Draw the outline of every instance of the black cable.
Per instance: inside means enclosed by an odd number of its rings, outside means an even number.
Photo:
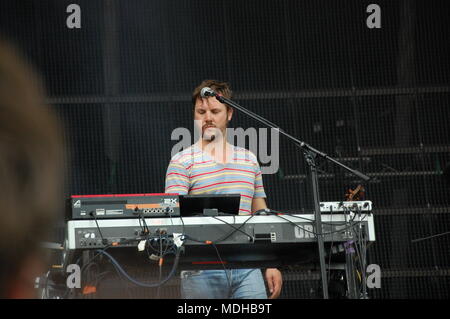
[[[96,267],[98,274],[100,268],[98,264],[96,263],[90,263],[84,270],[85,275],[84,276],[82,271],[81,274],[81,280],[85,279],[86,280],[82,281],[82,287],[91,286],[97,287],[96,286],[97,282],[96,281],[96,275],[91,269],[91,268]],[[83,292],[82,295],[85,295]]]
[[[227,280],[229,288],[229,292],[230,291],[232,286],[231,285],[231,281],[228,275],[227,270],[224,263],[216,246],[213,242],[211,245],[213,246],[216,251],[216,253],[219,259],[221,264],[223,267]]]
[[[354,232],[356,238],[355,242],[356,260],[359,266],[360,274],[360,283],[358,291],[359,294],[365,296],[366,275],[365,270],[365,256],[366,252],[364,242],[365,244],[365,239],[363,238],[362,229],[362,222],[354,225],[358,229],[354,229],[353,234]],[[361,215],[359,210],[358,214],[361,222]],[[355,215],[356,217],[356,212]]]
[[[361,276],[359,289],[358,292],[360,295],[363,285],[365,284],[363,278],[363,269],[362,254],[360,250],[359,244],[360,242],[359,233],[358,231],[354,231],[354,232],[356,239],[356,240],[354,245],[357,257],[357,261],[361,272],[360,275]],[[356,267],[355,267],[356,269],[358,268]]]
[[[98,256],[99,256],[103,253],[98,252],[101,250],[97,250],[97,254],[96,254],[88,260],[88,262],[83,265],[80,270],[81,279],[85,277],[83,275],[86,269],[86,267],[90,267],[90,266]],[[110,244],[102,249],[102,251],[105,251],[113,246]],[[71,289],[68,288],[66,295],[70,293]],[[80,260],[80,258],[78,258],[76,264],[78,264]]]
[[[442,236],[445,236],[450,234],[450,230],[449,232],[446,232],[442,233],[429,236],[421,238],[419,238],[411,240],[411,243],[414,243],[430,239]]]
[[[357,265],[359,265],[359,267],[355,267],[356,270],[360,272],[360,276],[358,293],[361,294],[362,286],[364,283],[362,277],[362,271],[361,254],[357,243],[354,244],[356,245],[354,245],[357,257],[358,257],[356,263],[357,261]]]
[[[358,244],[360,245],[361,255],[361,273],[363,284],[363,298],[367,297],[366,296],[366,283],[367,285],[366,278],[366,255],[365,244],[365,240],[363,232],[363,226],[361,223],[358,228]],[[361,221],[361,215],[359,211],[359,217]]]
[[[99,265],[93,263],[96,258],[101,255],[112,256],[105,252],[107,250],[112,247],[112,244],[107,244],[103,249],[99,250],[97,250],[97,254],[96,254],[91,258],[88,261],[88,262],[83,265],[80,272],[81,273],[81,277],[84,278],[83,274],[85,273],[87,269],[88,269],[94,265]],[[114,267],[120,276],[120,273],[124,273],[123,269],[122,269],[118,263],[114,260],[112,263]],[[175,271],[178,264],[178,257],[175,258],[176,263],[174,263],[174,267],[171,272],[170,277],[172,277]],[[97,227],[102,238],[102,242],[105,242],[105,240],[102,235],[102,234],[99,226],[97,222]],[[164,281],[159,283],[159,284],[163,284],[168,280],[171,278],[167,277]],[[168,250],[168,244],[166,244],[166,253]],[[132,278],[126,275],[124,276],[128,278],[126,279]],[[77,263],[77,265],[80,260],[80,258],[78,258]],[[70,292],[69,288],[66,294]],[[127,286],[127,291],[129,295],[129,293],[128,288]],[[156,283],[154,287],[158,287]],[[91,280],[89,279],[86,281],[88,282]],[[178,253],[174,253],[175,255]],[[110,261],[112,261],[111,258]]]
[[[272,215],[280,216],[278,214],[291,216],[296,218],[301,219],[308,221],[313,222],[316,220],[308,218],[307,218],[299,216],[298,215],[297,213],[287,213],[281,212],[274,210],[271,209]],[[335,221],[332,225],[345,225],[348,223],[346,222],[340,223],[336,222]],[[332,224],[328,222],[322,221],[322,224],[329,225],[331,225]],[[353,212],[350,210],[344,206],[344,210],[349,212]],[[364,215],[364,218],[368,216],[368,215],[366,212]],[[354,215],[352,220],[353,222],[356,216]]]
[[[161,282],[162,276],[162,263],[161,259],[164,260],[163,257],[163,250],[162,245],[163,245],[162,241],[161,232],[160,231],[159,235],[160,257],[160,259],[158,263],[159,274],[158,281]],[[162,286],[158,286],[157,289],[157,299],[160,299],[160,287]],[[167,250],[168,244],[166,247],[166,252]]]
[[[52,272],[51,270],[48,270],[45,276],[45,279],[44,283],[38,282],[40,283],[35,283],[35,287],[38,288],[42,288],[43,290],[42,300],[43,299],[50,299],[50,297],[48,293],[48,289],[51,288],[55,289],[60,288],[65,288],[64,297],[67,295],[67,291],[69,290],[66,283],[62,284],[49,283],[49,277]]]
[[[313,234],[314,236],[318,236],[318,233],[317,233],[313,231],[308,230],[302,226],[297,224],[294,222],[281,216],[282,215],[276,215],[277,217],[282,219],[299,228],[306,232]],[[293,216],[291,217],[296,217],[294,216]],[[322,235],[324,235],[323,233]]]
[[[87,275],[85,276],[89,278],[85,281],[88,283],[92,280],[91,279],[89,275],[92,274],[89,272],[91,268],[96,267],[98,272],[99,272],[99,265],[96,263],[90,263],[83,271],[82,273],[81,271],[81,278],[83,278],[83,272],[87,274]]]
[[[352,224],[347,227],[346,227],[337,231],[335,231],[323,233],[320,235],[327,235],[331,234],[333,236],[334,233],[339,232],[345,231],[349,229],[353,229],[358,225],[362,225],[362,221],[361,220],[356,222],[354,221],[356,217],[357,213],[356,215],[355,213],[351,221],[344,223],[346,224],[350,223]],[[304,231],[314,234],[315,236],[319,235],[317,233],[310,231],[293,222],[286,218],[282,217],[282,215],[277,214],[275,215],[284,220],[285,220],[297,227],[301,228]],[[294,215],[289,214],[289,216],[296,218],[299,217]],[[357,250],[357,254],[360,256],[358,248]],[[363,219],[368,215],[366,214],[365,214]],[[299,218],[304,220],[307,218],[303,218]],[[329,223],[327,223],[331,225],[333,224]],[[330,260],[331,260],[331,255],[330,256]],[[329,265],[331,262],[331,261],[330,262],[329,260]],[[361,288],[358,290],[361,291]],[[352,262],[353,264],[353,259]]]
[[[127,285],[126,284],[124,280],[120,274],[117,268],[113,265],[113,267],[117,275],[117,276],[120,280],[122,285],[125,289],[130,300],[132,297],[132,295],[131,295],[129,286]]]
[[[93,211],[92,210],[89,214],[94,217],[95,222],[101,238],[102,240],[102,244],[105,245],[107,244],[107,239],[106,242],[103,236],[97,220],[96,213]]]
[[[147,235],[145,225],[143,224],[141,219],[142,219],[140,214],[139,213],[139,217],[138,219],[139,225],[141,229],[141,234],[139,235],[143,236]]]
[[[237,231],[238,231],[247,236],[251,238],[253,237],[253,236],[239,229],[243,226],[255,215],[251,215],[248,219],[237,228],[233,225],[229,223],[224,220],[218,218],[214,216],[213,217],[213,218],[222,222],[226,224],[235,230],[235,231],[231,233],[224,238],[214,242],[219,242],[223,241],[229,237]],[[235,215],[233,215],[234,221],[235,224]]]
[[[184,238],[193,241],[206,244],[207,241],[205,240],[199,240],[194,238],[190,236],[185,233],[185,226],[183,218],[180,215],[180,219],[182,223],[182,231]],[[214,243],[215,242],[211,242],[212,246],[215,248],[216,252],[217,255],[221,263],[223,268],[226,275],[229,286],[230,290],[231,288],[231,282],[228,275],[226,270],[227,270],[222,260],[217,248]]]
[[[225,221],[214,216],[211,216],[215,219],[220,221],[229,226],[233,228],[233,231],[219,239],[213,241],[209,240],[201,240],[194,238],[189,235],[185,234],[186,239],[197,242],[201,243],[205,243],[210,242],[210,243],[214,248],[226,275],[227,281],[229,285],[229,289],[231,289],[231,281],[227,272],[227,270],[219,252],[216,245],[214,244],[222,242],[238,231],[251,238],[254,237],[240,230],[251,218],[253,218],[253,215],[249,215],[251,216],[245,220],[239,227],[235,227],[235,226]],[[235,222],[235,219],[236,215],[232,215]],[[183,226],[184,226],[184,222],[182,221],[183,222]]]
[[[49,299],[48,292],[48,279],[51,271],[49,270],[46,275],[45,281],[43,289],[44,289],[44,299]]]
[[[298,216],[298,214],[296,213],[286,213],[278,211],[271,209],[270,208],[271,215],[278,216],[282,215],[286,215],[294,217],[310,222],[314,222],[314,219],[312,219],[304,217]]]
[[[163,246],[162,234],[163,233],[159,232],[159,248],[160,256],[162,256],[162,244]]]
[[[165,253],[174,242],[166,234],[163,238],[159,233],[159,238],[154,236],[150,238],[150,237],[146,239],[146,243],[147,243],[146,247],[147,253],[149,253],[148,249],[149,247],[153,249],[153,251],[159,255],[164,255]],[[156,249],[153,245],[155,240],[161,245],[164,244],[165,251],[161,254],[162,250],[162,247],[157,247]]]
[[[176,272],[176,270],[178,266],[180,254],[180,250],[178,248],[175,253],[175,259],[173,264],[172,269],[168,276],[163,280],[157,283],[144,283],[136,280],[130,276],[110,254],[105,251],[97,251],[100,253],[108,257],[113,264],[122,275],[131,282],[136,285],[139,286],[147,288],[155,288],[164,284],[173,277],[173,276]]]
[[[107,246],[103,248],[103,252],[105,251],[113,245],[108,245],[108,241],[104,238],[98,223],[96,213],[92,211],[91,210],[90,215],[93,216],[96,224],[96,226],[102,240],[102,244]],[[143,238],[148,237],[150,232],[146,223],[144,216],[140,213],[139,214],[139,223],[142,230],[143,228],[142,235],[145,237]],[[86,267],[90,267],[91,264],[99,254],[97,254],[88,261],[81,269],[81,274],[82,278],[84,278],[83,274],[86,270]],[[143,227],[141,223],[141,219],[142,219],[143,225]],[[89,278],[87,282],[91,281],[90,280]],[[128,289],[127,292],[129,293]]]
[[[339,229],[339,230],[329,232],[325,232],[320,234],[306,229],[302,226],[297,224],[296,223],[277,214],[276,216],[282,219],[287,221],[292,224],[301,229],[316,236],[321,235],[328,235],[344,231],[352,228],[357,224],[363,223],[361,222],[356,222],[353,224],[347,227]],[[306,219],[295,215],[286,214],[288,215],[295,218]],[[312,220],[308,220],[312,222],[314,221]],[[326,223],[330,225],[332,225],[330,223]],[[336,225],[337,224],[332,224],[334,225]]]
[[[179,217],[182,223],[182,232],[184,235],[185,231],[185,226],[184,221],[182,216],[180,214],[180,217]]]
[[[362,225],[359,225],[357,233],[358,244],[357,244],[360,251],[360,264],[361,268],[362,286],[362,290],[363,298],[367,297],[366,296],[366,255],[365,240],[363,232]]]
[[[189,235],[185,234],[186,238],[192,241],[201,243],[210,242],[219,243],[225,240],[235,233],[235,232],[240,231],[240,227],[241,229],[252,217],[253,219],[253,215],[252,215],[247,219],[237,228],[223,220],[217,218],[213,216],[216,219],[228,225],[234,229],[233,231],[228,234],[227,234],[221,238],[220,238],[216,240],[203,240],[197,239]],[[254,237],[250,235],[244,232],[243,232],[246,236],[252,237]]]
[[[80,273],[82,274],[85,268],[86,267],[91,263],[95,260],[94,259],[98,257],[99,255],[100,257],[100,253],[97,253],[97,254],[93,256],[89,261],[88,259],[88,262],[82,266]],[[111,247],[112,247],[112,245],[108,245],[101,250],[105,250],[105,251]]]
[[[333,243],[334,237],[332,233],[331,238],[331,243],[329,253],[328,270],[328,286],[327,284],[328,288],[330,283],[331,277],[331,268],[330,270],[331,264],[331,260],[333,245]],[[332,222],[332,218],[333,214],[331,209],[331,214],[330,223]]]
[[[353,213],[353,217],[349,222],[353,223],[352,224],[351,231],[355,238],[355,240],[351,241],[349,241],[349,245],[346,249],[352,250],[353,248],[356,253],[356,256],[360,256],[360,253],[358,245],[358,234],[355,228],[357,225],[361,225],[362,221],[356,222],[354,222],[356,218],[357,214],[357,213],[348,208],[349,207],[344,206],[344,211],[348,213],[344,216],[351,215],[349,214]],[[355,262],[356,262],[355,257],[352,257],[351,260],[352,265],[352,269],[355,269],[356,273],[359,274],[358,267],[358,263],[360,267],[362,265],[358,262],[356,265]],[[360,278],[357,291],[359,295],[361,291],[361,284],[362,280]],[[365,213],[364,218],[368,215],[366,214]],[[355,276],[355,273],[351,275]],[[358,276],[359,277],[362,275]]]
[[[282,216],[282,215],[286,215],[289,216],[310,222],[314,222],[314,220],[312,219],[299,216],[294,213],[285,213],[270,209],[271,216],[272,215],[276,216],[290,223],[306,232],[313,234],[314,236],[318,236],[319,234],[313,231],[308,230],[302,226],[295,223],[296,222],[290,221],[290,220],[283,217]],[[325,233],[321,235],[324,235],[328,233]]]
[[[344,252],[346,256],[346,259],[348,259],[351,264],[350,270],[354,270],[356,269],[355,265],[354,256],[354,251],[352,251],[352,241],[350,240],[344,243]],[[348,224],[354,221],[356,215],[355,213],[353,217],[351,220],[347,220],[347,216],[349,216],[351,212],[345,205],[344,207],[344,213],[345,223]],[[349,272],[345,274],[353,277],[352,279],[348,278],[347,277],[347,282],[350,280],[355,280],[355,278],[356,274],[353,272]],[[351,296],[350,286],[349,288],[348,286],[348,295]],[[353,233],[353,230],[351,230],[351,233]],[[351,237],[353,236],[348,236]]]

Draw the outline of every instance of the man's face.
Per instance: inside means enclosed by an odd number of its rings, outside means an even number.
[[[194,119],[199,127],[201,125],[201,131],[203,139],[210,140],[213,135],[217,137],[217,134],[222,134],[222,136],[226,137],[225,134],[228,123],[231,119],[233,111],[232,109],[227,109],[226,105],[222,104],[214,97],[210,97],[208,98],[198,98],[195,105],[194,114]]]

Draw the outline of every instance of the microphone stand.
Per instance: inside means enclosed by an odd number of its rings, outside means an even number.
[[[288,138],[298,147],[303,151],[306,162],[308,164],[310,171],[312,190],[314,203],[315,219],[320,265],[322,285],[323,295],[323,299],[328,299],[328,285],[325,264],[325,256],[324,241],[322,233],[322,225],[320,207],[320,202],[318,176],[316,162],[316,158],[320,157],[341,167],[353,174],[366,181],[370,180],[370,177],[356,170],[350,168],[336,160],[330,157],[326,154],[317,150],[304,142],[283,131],[274,124],[266,119],[246,109],[233,101],[218,94],[211,90],[205,92],[205,96],[215,96],[218,101],[224,104],[226,104],[236,109],[269,127],[276,130],[280,133]]]

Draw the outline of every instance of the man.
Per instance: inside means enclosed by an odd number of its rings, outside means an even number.
[[[226,128],[233,115],[233,109],[226,105],[221,103],[214,97],[202,98],[200,94],[201,88],[208,87],[227,98],[231,98],[232,93],[227,83],[210,80],[205,80],[194,90],[192,98],[195,127],[199,130],[201,138],[192,146],[178,153],[172,158],[167,171],[165,192],[169,193],[190,194],[241,194],[240,209],[239,214],[251,214],[261,209],[267,208],[266,203],[261,171],[255,155],[245,149],[236,147],[228,143],[226,139]],[[235,269],[231,270],[210,270],[182,273],[182,298],[212,298],[216,299],[237,298],[267,298],[263,277],[259,269]],[[280,271],[276,269],[266,269],[265,275],[270,293],[269,298],[277,298],[281,292],[282,278]]]
[[[58,203],[61,197],[62,165],[62,146],[56,120],[45,104],[43,93],[35,76],[26,64],[16,55],[15,51],[0,40],[0,205],[0,298],[36,298],[35,279],[45,271],[46,262],[39,247],[40,241],[47,240],[57,215],[60,211]]]

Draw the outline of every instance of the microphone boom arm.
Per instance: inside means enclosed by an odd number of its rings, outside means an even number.
[[[220,103],[226,104],[238,110],[265,125],[276,130],[293,142],[298,147],[303,151],[307,163],[310,169],[311,175],[311,181],[315,213],[315,220],[321,275],[323,296],[324,300],[329,298],[328,291],[328,284],[326,272],[324,242],[322,232],[319,189],[317,169],[315,162],[315,158],[319,156],[345,169],[354,175],[355,175],[367,182],[371,178],[356,170],[352,169],[336,160],[330,157],[326,154],[317,150],[304,142],[287,133],[268,120],[250,111],[229,99],[219,95],[209,88],[203,88],[201,92],[201,96],[204,97],[214,96]]]
[[[307,150],[341,167],[365,181],[369,181],[371,178],[364,174],[347,166],[324,153],[314,148],[308,144],[302,141],[287,133],[283,130],[273,123],[262,117],[248,110],[231,100],[222,96],[218,95],[214,93],[214,95],[221,103],[226,104],[236,109],[269,127],[276,130],[283,135],[290,139],[297,146],[304,150]]]

